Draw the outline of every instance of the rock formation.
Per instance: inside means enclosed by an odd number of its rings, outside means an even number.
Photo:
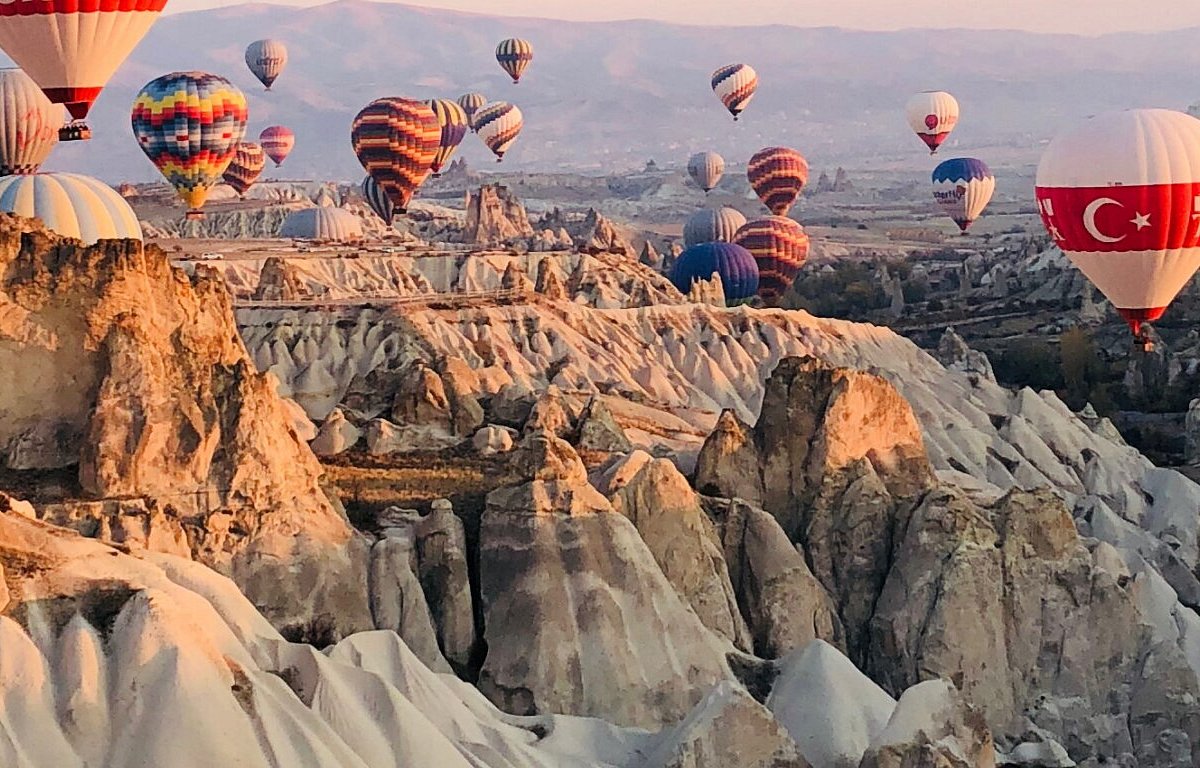
[[[78,500],[39,509],[39,514],[91,534],[125,530],[138,516],[154,529],[130,536],[129,545],[177,549],[231,576],[274,623],[298,637],[316,633],[336,637],[371,625],[362,588],[367,549],[319,487],[320,465],[289,425],[290,419],[270,376],[257,373],[238,337],[223,280],[201,268],[191,281],[170,267],[162,251],[130,241],[106,241],[85,249],[30,224],[5,215],[0,220],[0,427],[0,455],[29,455],[29,442],[37,442],[40,467],[78,467]]]
[[[533,236],[534,231],[529,221],[523,204],[503,185],[492,184],[481,186],[476,193],[468,193],[466,203],[467,216],[463,236],[465,242],[476,244],[499,244]]]
[[[720,646],[678,596],[657,565],[633,524],[588,484],[585,468],[568,443],[540,430],[525,437],[514,460],[526,482],[489,493],[481,524],[480,576],[487,654],[479,678],[479,689],[504,710],[518,714],[550,712],[600,716],[616,723],[646,727],[677,722],[700,700],[700,692],[730,676]]]
[[[971,349],[958,333],[951,327],[947,327],[940,340],[934,355],[939,362],[948,369],[957,371],[995,381],[995,376],[990,361],[985,353]]]

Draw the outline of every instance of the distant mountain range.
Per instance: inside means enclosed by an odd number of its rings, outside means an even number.
[[[154,179],[157,173],[134,144],[127,109],[139,87],[160,74],[177,69],[202,69],[231,77],[251,98],[251,137],[268,124],[284,123],[297,131],[297,147],[279,177],[356,180],[362,174],[347,141],[352,115],[377,96],[454,97],[471,89],[520,105],[527,127],[504,163],[507,170],[569,169],[605,173],[640,169],[650,157],[663,166],[681,164],[692,151],[712,148],[738,163],[766,144],[788,144],[806,153],[815,166],[926,168],[931,162],[904,122],[902,106],[912,91],[941,87],[958,95],[964,116],[946,153],[975,153],[999,166],[1029,166],[1041,146],[1059,127],[1098,111],[1135,106],[1186,107],[1200,96],[1200,29],[1091,38],[1012,32],[921,30],[862,32],[828,28],[710,28],[647,22],[582,23],[493,17],[354,0],[307,8],[253,4],[162,17],[114,79],[93,110],[94,140],[58,147],[46,168],[78,170],[110,181]],[[710,71],[734,60],[749,62],[760,72],[761,90],[739,123],[733,123],[708,88]],[[288,67],[271,92],[264,92],[242,62],[245,44],[264,35],[286,40],[292,54]],[[496,40],[518,34],[534,42],[537,57],[519,86],[510,83],[492,58]],[[475,168],[491,161],[486,149],[471,135],[462,153]]]

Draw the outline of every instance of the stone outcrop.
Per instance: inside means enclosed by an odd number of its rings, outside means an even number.
[[[534,232],[522,203],[504,185],[490,184],[481,186],[476,193],[468,193],[466,203],[466,222],[463,232],[464,241],[473,244],[499,244],[533,236]]]
[[[171,267],[162,251],[131,241],[104,241],[88,249],[54,236],[30,223],[3,215],[0,228],[0,454],[28,442],[27,435],[74,434],[84,439],[41,446],[45,465],[78,466],[78,482],[85,504],[58,506],[51,514],[86,533],[120,529],[123,508],[155,509],[172,535],[146,541],[184,542],[189,555],[233,577],[263,613],[294,636],[336,636],[371,625],[363,588],[367,548],[319,486],[320,468],[309,448],[297,437],[272,377],[256,372],[239,339],[223,280],[199,267],[191,280]]]
[[[931,680],[910,688],[901,697],[886,727],[874,740],[861,761],[859,768],[893,768],[900,766],[915,768],[995,768],[995,752],[992,737],[983,718],[964,702],[952,685],[943,680]]]
[[[617,422],[611,411],[600,396],[593,396],[588,402],[579,418],[578,436],[574,442],[580,450],[614,453],[631,451],[632,446],[622,427]]]
[[[588,484],[585,467],[568,443],[540,430],[525,438],[512,461],[525,482],[489,493],[480,528],[480,579],[488,654],[479,675],[479,689],[501,708],[517,714],[552,711],[601,717],[617,723],[654,727],[678,721],[698,702],[705,689],[730,675],[718,643],[675,592],[631,522]]]
[[[630,519],[650,550],[666,578],[708,628],[743,650],[751,650],[749,631],[741,616],[716,528],[705,514],[698,497],[672,462],[666,459],[656,459],[640,450],[614,462],[604,473],[598,488],[611,502],[615,510]]]
[[[265,261],[260,272],[258,284],[251,298],[261,301],[293,301],[312,297],[312,292],[297,269],[286,260],[273,255]]]
[[[322,424],[311,444],[312,451],[320,456],[334,456],[353,448],[363,436],[363,431],[347,418],[343,410],[337,407]],[[369,431],[375,438],[369,441],[373,453],[378,452],[379,438],[378,428]]]
[[[963,338],[951,327],[947,327],[940,340],[934,356],[946,368],[981,377],[991,381],[995,381],[995,377],[990,361],[985,353],[971,349]]]

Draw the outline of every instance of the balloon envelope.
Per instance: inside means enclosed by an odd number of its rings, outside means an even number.
[[[728,207],[722,207],[718,209],[703,209],[692,214],[684,225],[683,232],[685,247],[708,242],[732,242],[736,233],[746,222],[745,216],[735,209]]]
[[[761,150],[750,159],[747,170],[747,175],[751,186],[759,197],[772,213],[777,216],[785,216],[806,185],[809,174],[808,164],[804,157],[796,150],[784,147],[769,147]]]
[[[676,260],[670,279],[677,289],[686,294],[697,280],[709,280],[715,273],[721,278],[726,304],[732,304],[748,300],[756,295],[759,282],[758,268],[752,255],[744,247],[731,243],[704,243],[685,249]]]
[[[748,222],[739,229],[734,238],[735,243],[745,248],[753,255],[759,270],[759,280],[758,295],[769,304],[773,304],[792,286],[801,267],[808,257],[810,246],[809,238],[801,225],[789,218],[770,216]]]
[[[355,116],[351,129],[351,143],[360,162],[391,200],[397,213],[403,213],[415,192],[428,176],[440,144],[441,128],[437,117],[426,101],[389,97],[372,101]]]
[[[533,58],[533,47],[528,41],[518,38],[512,38],[501,41],[496,47],[496,59],[504,70],[510,75],[514,84],[519,82],[520,78]]]
[[[368,174],[361,183],[361,192],[369,206],[388,226],[392,226],[394,215],[394,207],[389,197],[373,178]]]
[[[283,162],[293,149],[295,144],[295,136],[292,130],[284,126],[269,126],[260,133],[259,142],[267,156],[272,160],[277,168]]]
[[[979,217],[992,198],[995,187],[995,177],[983,161],[973,158],[954,158],[943,162],[932,172],[933,194],[936,203],[956,222],[963,233]]]
[[[148,31],[166,4],[166,0],[121,0],[115,3],[92,0],[41,0],[37,2],[0,2],[0,47],[31,77],[53,102],[65,104],[72,117],[78,120],[85,118],[92,104],[113,74]]]
[[[197,215],[213,185],[220,181],[245,133],[248,111],[244,94],[224,77],[195,71],[170,73],[147,83],[136,97],[131,113],[132,128],[139,145],[190,208],[189,214]]]
[[[486,98],[482,93],[472,92],[459,96],[458,103],[463,109],[467,116],[470,129],[474,132],[473,122],[476,112],[483,106],[488,103]]]
[[[438,119],[440,127],[440,144],[431,167],[433,173],[437,176],[454,153],[468,131],[468,120],[465,110],[455,101],[443,99],[433,99],[429,103]]]
[[[758,78],[754,69],[748,65],[739,63],[727,65],[715,71],[711,78],[711,86],[713,91],[736,120],[752,99],[758,87]]]
[[[716,187],[723,175],[725,166],[722,156],[714,152],[702,152],[692,155],[688,163],[688,172],[691,178],[706,192]]]
[[[942,91],[926,91],[914,95],[906,105],[906,115],[910,126],[934,154],[956,126],[959,118],[959,106],[957,100],[949,93]]]
[[[0,210],[30,218],[39,218],[50,229],[61,235],[80,239],[86,244],[92,244],[101,239],[131,239],[142,240],[142,232],[137,218],[127,202],[112,188],[94,178],[70,173],[43,173],[0,177]]]
[[[503,159],[504,155],[516,139],[523,127],[523,117],[519,108],[506,102],[493,102],[481,108],[476,114],[473,126],[483,143],[497,156],[498,161]]]
[[[223,180],[241,196],[253,185],[263,170],[266,160],[265,155],[260,145],[256,143],[243,141],[238,144],[233,158],[223,175]]]
[[[245,51],[245,61],[250,70],[268,90],[284,69],[288,60],[288,52],[285,44],[280,41],[271,39],[263,39],[252,42]]]
[[[1157,109],[1140,109],[1098,115],[1053,139],[1043,154],[1037,171],[1036,194],[1041,220],[1054,241],[1113,304],[1139,337],[1141,323],[1156,320],[1200,267],[1200,120],[1179,112]]]
[[[60,105],[52,104],[32,80],[19,68],[0,69],[0,175],[35,173],[58,140],[58,131],[64,122],[64,112]]]
[[[328,206],[292,211],[281,225],[280,237],[290,238],[343,242],[360,240],[364,237],[359,217],[344,209]]]

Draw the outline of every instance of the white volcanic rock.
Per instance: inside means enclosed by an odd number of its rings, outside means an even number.
[[[494,425],[488,425],[478,430],[472,438],[472,447],[482,455],[494,455],[500,453],[505,453],[512,450],[514,445],[515,430]]]
[[[863,674],[837,649],[817,639],[782,660],[782,667],[766,705],[798,744],[801,752],[814,768],[855,768],[874,738],[883,731],[895,707],[895,700]]]
[[[406,528],[390,528],[372,547],[369,574],[369,586],[373,619],[376,628],[395,631],[423,664],[436,671],[449,672],[450,668],[440,651],[426,598],[416,573],[416,534],[414,528],[417,520],[413,520]]]
[[[945,766],[949,768],[992,768],[995,764],[995,751],[990,733],[981,716],[969,708],[953,685],[944,680],[929,680],[906,690],[898,702],[885,728],[875,736],[859,768],[890,768],[894,766]]]
[[[480,674],[479,688],[503,709],[520,715],[552,711],[600,717],[622,725],[659,726],[681,719],[697,702],[706,688],[730,676],[720,644],[677,595],[632,524],[587,482],[586,468],[568,444],[546,432],[536,432],[524,439],[513,460],[528,482],[489,493],[480,528],[480,575],[487,656]]]
[[[281,402],[291,426],[298,439],[307,442],[314,440],[318,434],[318,428],[308,416],[300,405],[290,398],[281,398]]]
[[[631,520],[667,578],[707,627],[743,650],[751,650],[750,634],[741,616],[716,529],[703,511],[699,498],[673,463],[666,459],[655,459],[640,450],[613,462],[604,473],[597,488],[611,501],[614,509]]]
[[[322,456],[334,456],[352,448],[362,437],[363,431],[346,418],[344,412],[340,409],[335,409],[322,424],[310,446],[315,454]]]

